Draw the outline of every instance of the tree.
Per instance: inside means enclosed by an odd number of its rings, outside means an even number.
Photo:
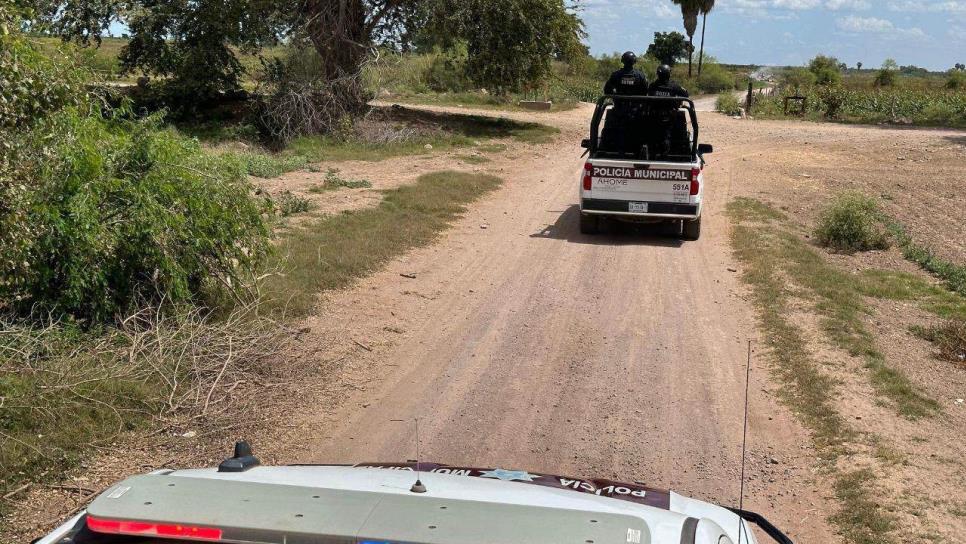
[[[705,32],[707,15],[713,10],[715,4],[715,0],[701,0],[699,4],[700,11],[702,15],[702,30],[700,48],[699,58],[698,75],[700,76],[702,72],[704,56],[704,50]]]
[[[797,68],[791,68],[785,71],[781,78],[782,86],[787,89],[793,89],[795,94],[799,94],[802,88],[807,88],[815,84],[816,80],[815,74],[808,69],[795,67]]]
[[[946,88],[951,90],[966,89],[966,68],[952,69],[948,73],[948,78],[945,85]]]
[[[239,51],[254,52],[283,40],[293,45],[310,44],[319,57],[318,80],[356,88],[345,95],[364,104],[360,74],[363,66],[377,45],[406,46],[413,40],[414,28],[433,35],[441,41],[465,40],[469,45],[468,66],[477,80],[503,88],[517,89],[525,79],[533,80],[548,75],[553,57],[576,50],[583,35],[582,24],[565,0],[505,0],[460,2],[456,0],[99,0],[52,2],[47,0],[17,0],[47,7],[39,11],[38,23],[60,35],[86,42],[95,41],[111,23],[120,19],[131,29],[131,40],[122,53],[124,68],[172,78],[193,101],[222,91],[238,89],[242,67],[237,56]]]
[[[692,75],[693,53],[694,48],[693,43],[693,39],[697,26],[697,21],[700,10],[701,0],[672,0],[675,4],[680,6],[682,14],[685,29],[689,39],[689,46],[688,57],[689,65],[688,73],[689,79]]]
[[[875,86],[882,87],[892,86],[895,84],[899,70],[899,66],[894,59],[889,58],[884,61],[873,82]]]
[[[861,71],[863,64],[862,62],[857,62],[857,70]]]
[[[956,63],[954,69],[962,71],[966,71],[966,64]]]
[[[542,81],[551,73],[553,59],[577,58],[587,51],[579,41],[584,35],[581,19],[568,10],[563,0],[430,0],[422,33],[432,35],[431,43],[444,47],[451,47],[458,42],[465,44],[468,52],[466,67],[468,77],[479,86],[501,92],[517,91]]]
[[[684,35],[678,32],[655,32],[654,37],[654,41],[648,47],[646,54],[658,59],[662,64],[666,64],[673,67],[678,61],[689,53],[689,44]]]
[[[818,55],[809,62],[808,66],[808,70],[814,74],[816,78],[816,83],[820,85],[837,85],[841,80],[840,63],[837,58],[823,55]]]

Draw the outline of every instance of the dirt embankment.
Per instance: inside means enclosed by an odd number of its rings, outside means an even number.
[[[736,196],[755,196],[787,207],[791,213],[813,214],[833,190],[853,184],[892,195],[890,210],[932,217],[929,211],[956,213],[947,200],[930,196],[918,201],[919,168],[944,177],[953,171],[921,158],[949,158],[963,150],[953,135],[930,131],[887,131],[878,128],[738,121],[715,114],[701,113],[702,139],[717,146],[708,166],[704,237],[686,244],[642,230],[589,238],[577,233],[576,182],[583,162],[579,146],[590,114],[587,107],[557,114],[512,113],[512,117],[554,124],[563,131],[553,144],[512,146],[506,152],[486,154],[491,162],[470,166],[452,154],[336,164],[347,177],[371,179],[375,189],[332,193],[325,211],[369,205],[379,197],[375,190],[411,182],[420,173],[449,167],[490,173],[503,177],[506,185],[476,205],[434,245],[411,252],[348,289],[323,296],[314,315],[306,319],[286,363],[299,372],[298,386],[281,400],[266,393],[258,422],[244,430],[265,460],[288,462],[339,462],[414,458],[411,420],[420,418],[422,459],[638,481],[725,504],[738,503],[746,342],[762,345],[755,329],[754,313],[730,250],[725,205]],[[801,542],[838,542],[826,518],[838,509],[815,459],[807,431],[778,400],[766,353],[756,348],[752,366],[747,507],[762,512]],[[80,502],[48,490],[34,493],[12,520],[22,527],[48,523]],[[212,462],[229,444],[210,444],[211,436],[169,439],[179,442],[172,465]],[[86,486],[94,487],[123,472],[144,470],[125,455],[92,459]],[[936,435],[963,436],[963,415],[945,415],[920,429],[925,456]],[[299,172],[270,183],[273,190],[305,191],[325,174]],[[940,396],[963,381],[962,376],[942,385],[920,372],[913,375]],[[906,216],[915,235],[929,235],[939,224]],[[943,232],[940,240],[964,239],[960,221]],[[929,482],[952,495],[963,486],[954,480]],[[936,442],[948,456],[957,448],[949,439]],[[157,453],[149,450],[130,458],[151,459]],[[916,487],[914,481],[896,481],[900,488]]]

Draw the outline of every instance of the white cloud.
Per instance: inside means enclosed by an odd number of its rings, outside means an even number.
[[[942,12],[958,14],[966,14],[966,0],[894,0],[889,2],[888,7],[889,11],[902,12]]]
[[[890,20],[872,17],[846,16],[837,20],[836,24],[839,29],[846,32],[860,34],[874,34],[886,36],[909,38],[925,38],[925,34],[919,27],[905,28],[896,27]]]
[[[871,6],[867,0],[827,0],[825,3],[825,7],[830,10],[868,10]]]

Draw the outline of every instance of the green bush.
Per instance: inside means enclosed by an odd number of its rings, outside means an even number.
[[[842,78],[841,70],[841,66],[837,58],[823,55],[818,55],[809,62],[808,69],[815,76],[815,80],[818,85],[836,85],[840,83]]]
[[[206,154],[197,142],[162,128],[160,116],[135,121],[125,108],[104,114],[104,104],[85,91],[85,74],[72,68],[70,55],[43,55],[29,42],[12,33],[3,37],[2,74],[5,109],[0,150],[0,312],[28,315],[39,311],[105,322],[137,305],[162,300],[169,302],[200,302],[240,293],[269,246],[264,204],[256,199],[237,160]],[[32,93],[39,95],[32,101],[24,97]]]
[[[781,77],[781,86],[791,93],[798,93],[812,86],[816,83],[816,75],[811,71],[804,68],[791,68],[783,73]]]
[[[268,227],[263,219],[264,205],[253,197],[251,187],[236,160],[204,153],[197,142],[160,128],[158,117],[140,121],[104,119],[67,108],[23,136],[27,144],[23,156],[33,166],[25,172],[29,179],[17,204],[2,215],[25,223],[27,238],[0,240],[0,306],[8,306],[22,313],[38,308],[103,321],[146,301],[198,302],[227,290],[237,294],[267,251]]]
[[[882,68],[877,73],[873,81],[874,86],[879,87],[891,87],[895,85],[898,78],[897,73],[893,70]]]
[[[735,89],[735,79],[733,75],[716,63],[706,61],[702,69],[702,73],[697,78],[696,83],[700,92],[711,93],[720,93],[729,90]]]
[[[53,48],[44,55],[26,41],[14,34],[6,35],[0,34],[0,130],[9,130],[26,127],[47,114],[69,106],[79,107],[86,102],[84,86],[92,76],[87,71],[73,66],[78,64],[78,56],[66,47]],[[10,138],[0,138],[0,146],[9,148]]]
[[[237,159],[241,162],[244,170],[250,175],[261,178],[271,179],[276,178],[286,173],[303,168],[309,163],[308,159],[302,155],[294,155],[272,154],[255,152],[236,155]]]
[[[875,200],[857,193],[847,193],[840,196],[822,213],[815,234],[817,240],[822,246],[848,253],[888,248],[889,244],[888,237],[881,223],[882,217]]]
[[[955,69],[949,72],[948,78],[945,84],[945,88],[952,90],[961,90],[966,89],[966,71]]]
[[[742,106],[734,93],[730,92],[718,96],[716,103],[716,110],[727,115],[740,115],[742,111]]]
[[[312,203],[307,199],[297,195],[289,191],[283,191],[275,200],[275,205],[279,214],[283,217],[287,217],[292,215],[309,211],[312,207]]]
[[[473,84],[466,75],[467,66],[466,49],[436,55],[427,70],[425,78],[430,89],[437,92],[464,92],[473,88]]]

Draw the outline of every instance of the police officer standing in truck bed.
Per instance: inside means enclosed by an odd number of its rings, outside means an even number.
[[[625,101],[615,98],[613,110],[608,116],[605,126],[605,138],[609,146],[629,152],[635,151],[639,146],[639,126],[643,116],[643,108],[639,102]],[[646,96],[648,88],[648,82],[646,76],[634,68],[638,58],[632,51],[626,51],[621,58],[623,68],[614,72],[605,84],[604,89],[604,95]]]
[[[681,97],[685,98],[689,97],[689,93],[682,87],[678,83],[671,80],[671,68],[667,65],[661,65],[657,70],[657,79],[648,87],[647,96],[666,97]]]
[[[651,105],[650,112],[654,131],[651,136],[651,151],[666,160],[671,151],[674,128],[674,117],[682,103],[674,101],[668,101]],[[648,87],[648,96],[667,98],[681,97],[688,98],[690,94],[676,82],[671,80],[671,68],[667,65],[661,65],[657,70],[657,79]]]

